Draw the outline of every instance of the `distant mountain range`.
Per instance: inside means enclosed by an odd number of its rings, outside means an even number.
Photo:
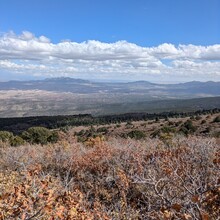
[[[66,77],[62,77],[60,78],[50,78],[43,80],[22,81],[18,81],[0,82],[0,90],[40,90],[58,92],[68,92],[78,94],[104,93],[106,94],[110,93],[119,94],[117,93],[134,94],[147,94],[151,96],[156,96],[161,95],[166,98],[179,97],[190,98],[195,97],[220,96],[220,82],[212,82],[214,81],[202,82],[194,81],[185,83],[173,84],[159,84],[153,83],[146,81],[139,81],[124,83],[120,83],[92,82],[87,80],[77,79]]]
[[[145,112],[156,113],[167,111],[177,111],[177,112],[198,110],[220,108],[220,82],[199,82],[195,81],[191,82],[175,84],[159,84],[146,81],[139,81],[123,83],[92,82],[87,80],[68,78],[52,78],[43,80],[29,81],[18,81],[0,82],[0,117],[19,117],[28,116],[51,115],[62,115],[85,114],[101,115],[137,112]]]

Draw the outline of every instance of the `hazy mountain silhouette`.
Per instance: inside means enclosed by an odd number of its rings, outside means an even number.
[[[110,83],[102,82],[92,82],[88,80],[69,78],[71,77],[61,77],[59,78],[48,78],[44,80],[18,81],[0,82],[0,90],[40,90],[60,92],[66,92],[83,94],[96,93],[136,93],[156,95],[161,94],[165,94],[168,96],[184,96],[182,95],[190,96],[190,95],[204,97],[209,96],[220,96],[220,82],[215,82],[211,81],[205,82],[194,81],[185,83],[171,84],[159,84],[153,83],[146,81],[139,81],[124,83],[120,83],[114,82]]]

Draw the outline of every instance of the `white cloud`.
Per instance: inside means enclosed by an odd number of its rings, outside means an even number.
[[[68,76],[76,76],[81,77],[94,75],[95,77],[104,76],[109,78],[118,77],[126,77],[133,78],[137,77],[145,79],[149,76],[175,78],[182,77],[194,79],[220,80],[220,44],[207,46],[187,45],[180,45],[176,46],[172,44],[165,43],[155,47],[142,47],[126,41],[120,41],[113,43],[105,43],[98,41],[91,40],[80,43],[68,41],[62,41],[56,44],[52,43],[47,37],[43,36],[37,37],[30,32],[24,31],[21,35],[17,35],[12,32],[0,36],[0,69],[13,73],[22,73],[32,75],[59,76],[63,75]]]
[[[19,37],[24,40],[25,40],[29,41],[27,40],[31,40],[35,37],[34,36],[32,33],[27,31],[23,31],[21,36]],[[16,37],[16,36],[15,35],[15,37]]]

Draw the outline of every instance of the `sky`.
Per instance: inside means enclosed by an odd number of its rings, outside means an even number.
[[[183,82],[196,80],[203,81],[220,81],[220,0],[116,0],[0,0],[0,81],[13,80],[19,80],[40,79],[52,77],[68,77],[108,81],[123,81],[145,80],[156,82]]]

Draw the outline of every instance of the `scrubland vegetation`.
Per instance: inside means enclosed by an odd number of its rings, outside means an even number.
[[[2,131],[0,135],[1,144],[0,153],[0,219],[92,219],[175,219],[192,220],[197,219],[206,220],[219,219],[220,213],[220,155],[218,114],[212,115],[202,115],[189,118],[159,119],[144,121],[112,124],[83,127],[65,127],[59,130],[50,130],[38,127],[32,128],[16,136],[11,133]],[[19,144],[13,145],[11,141],[19,137]]]

